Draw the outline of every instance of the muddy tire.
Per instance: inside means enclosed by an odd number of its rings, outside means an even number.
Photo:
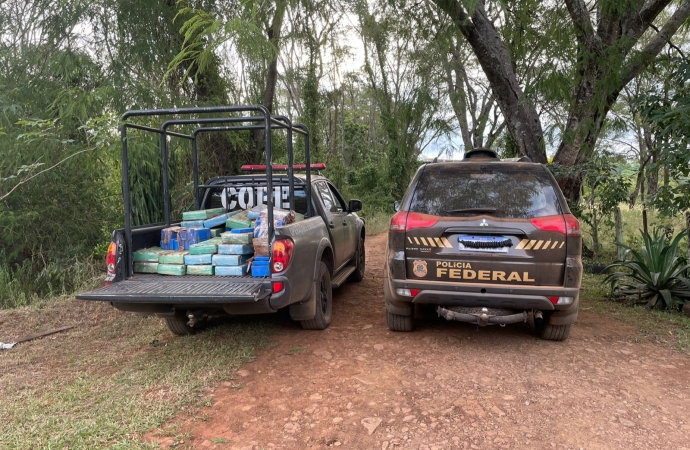
[[[165,322],[170,331],[174,334],[180,336],[188,335],[193,333],[194,329],[187,324],[188,318],[183,314],[178,313],[173,317],[166,317]]]
[[[360,282],[364,279],[365,267],[366,262],[365,259],[365,255],[364,238],[360,237],[357,250],[355,255],[356,267],[354,272],[350,275],[348,279],[355,282]]]
[[[302,328],[309,330],[321,330],[325,329],[330,325],[332,318],[332,293],[331,278],[326,264],[321,260],[319,263],[319,274],[312,290],[313,301],[315,301],[315,315],[313,319],[300,321]]]
[[[414,318],[412,314],[408,315],[399,315],[388,312],[386,312],[387,324],[391,331],[402,332],[409,332],[413,330],[414,326]]]
[[[556,325],[544,324],[539,332],[539,334],[542,339],[554,341],[563,341],[567,339],[571,330],[572,324],[564,325]]]

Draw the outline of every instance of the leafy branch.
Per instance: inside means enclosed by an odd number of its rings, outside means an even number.
[[[7,198],[21,186],[41,175],[54,169],[76,156],[92,151],[105,148],[110,151],[114,146],[115,115],[108,116],[91,119],[84,125],[78,128],[86,133],[88,142],[92,145],[69,155],[51,166],[33,174],[36,169],[45,165],[42,161],[44,154],[32,163],[19,166],[14,174],[4,177],[0,177],[0,182],[4,182],[19,179],[10,190],[0,196],[0,202]],[[46,139],[54,138],[56,120],[49,120],[31,119],[18,121],[16,125],[32,127],[30,131],[18,135],[17,140],[24,140],[30,142],[42,141]],[[65,145],[73,143],[72,139],[58,139],[58,143]],[[6,134],[1,128],[0,133]]]

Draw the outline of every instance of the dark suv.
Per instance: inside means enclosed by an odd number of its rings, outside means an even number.
[[[551,173],[543,165],[524,161],[501,161],[492,150],[477,149],[467,153],[461,162],[426,163],[417,170],[395,215],[391,219],[386,260],[384,286],[388,327],[394,331],[411,331],[414,327],[414,304],[434,304],[440,317],[483,325],[530,322],[543,339],[565,341],[578,314],[579,292],[582,274],[581,249],[581,229],[578,221],[570,212],[564,197]]]

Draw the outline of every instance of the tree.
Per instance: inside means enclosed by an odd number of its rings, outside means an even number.
[[[411,27],[405,17],[399,14],[399,10],[386,7],[371,11],[365,2],[358,2],[356,9],[360,24],[359,30],[364,46],[364,70],[378,108],[386,135],[388,180],[393,187],[392,195],[398,199],[403,195],[424,145],[449,130],[448,124],[440,115],[439,91],[436,87],[442,79],[434,60],[429,58],[429,37],[423,34],[424,30]]]
[[[554,160],[563,166],[576,167],[588,161],[592,155],[607,114],[623,88],[642,70],[650,64],[690,15],[690,0],[685,0],[673,9],[671,0],[630,1],[626,0],[604,0],[588,7],[584,0],[566,0],[571,27],[569,31],[576,39],[576,59],[572,66],[572,95],[568,103],[568,116]],[[507,124],[508,129],[520,152],[539,162],[546,162],[543,130],[534,103],[519,85],[510,48],[500,36],[486,10],[484,0],[480,0],[466,7],[458,0],[433,0],[450,17],[471,46],[490,83]],[[571,176],[559,180],[562,190],[571,201],[577,202],[580,197],[582,180],[581,173],[575,170]],[[649,40],[642,44],[644,33],[651,33]]]

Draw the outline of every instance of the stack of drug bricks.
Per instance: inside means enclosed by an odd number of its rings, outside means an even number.
[[[135,273],[155,273],[163,275],[198,275],[241,276],[247,274],[247,262],[253,254],[251,243],[253,224],[248,220],[246,211],[226,213],[224,208],[184,212],[180,226],[166,228],[161,231],[161,246],[134,251]],[[243,228],[241,233],[232,233],[243,237],[249,244],[239,243],[243,238],[226,239],[224,243],[220,235],[226,234],[226,229],[232,231],[240,226]]]
[[[268,242],[267,209],[265,205],[260,205],[246,211],[236,211],[227,213],[224,208],[219,208],[184,212],[180,225],[161,230],[160,247],[142,249],[134,252],[134,273],[155,273],[163,275],[196,275],[241,276],[246,275],[251,267],[252,276],[263,277],[268,276]],[[287,211],[275,208],[274,213],[274,226],[282,226],[296,221],[303,220],[304,216],[293,211]]]

